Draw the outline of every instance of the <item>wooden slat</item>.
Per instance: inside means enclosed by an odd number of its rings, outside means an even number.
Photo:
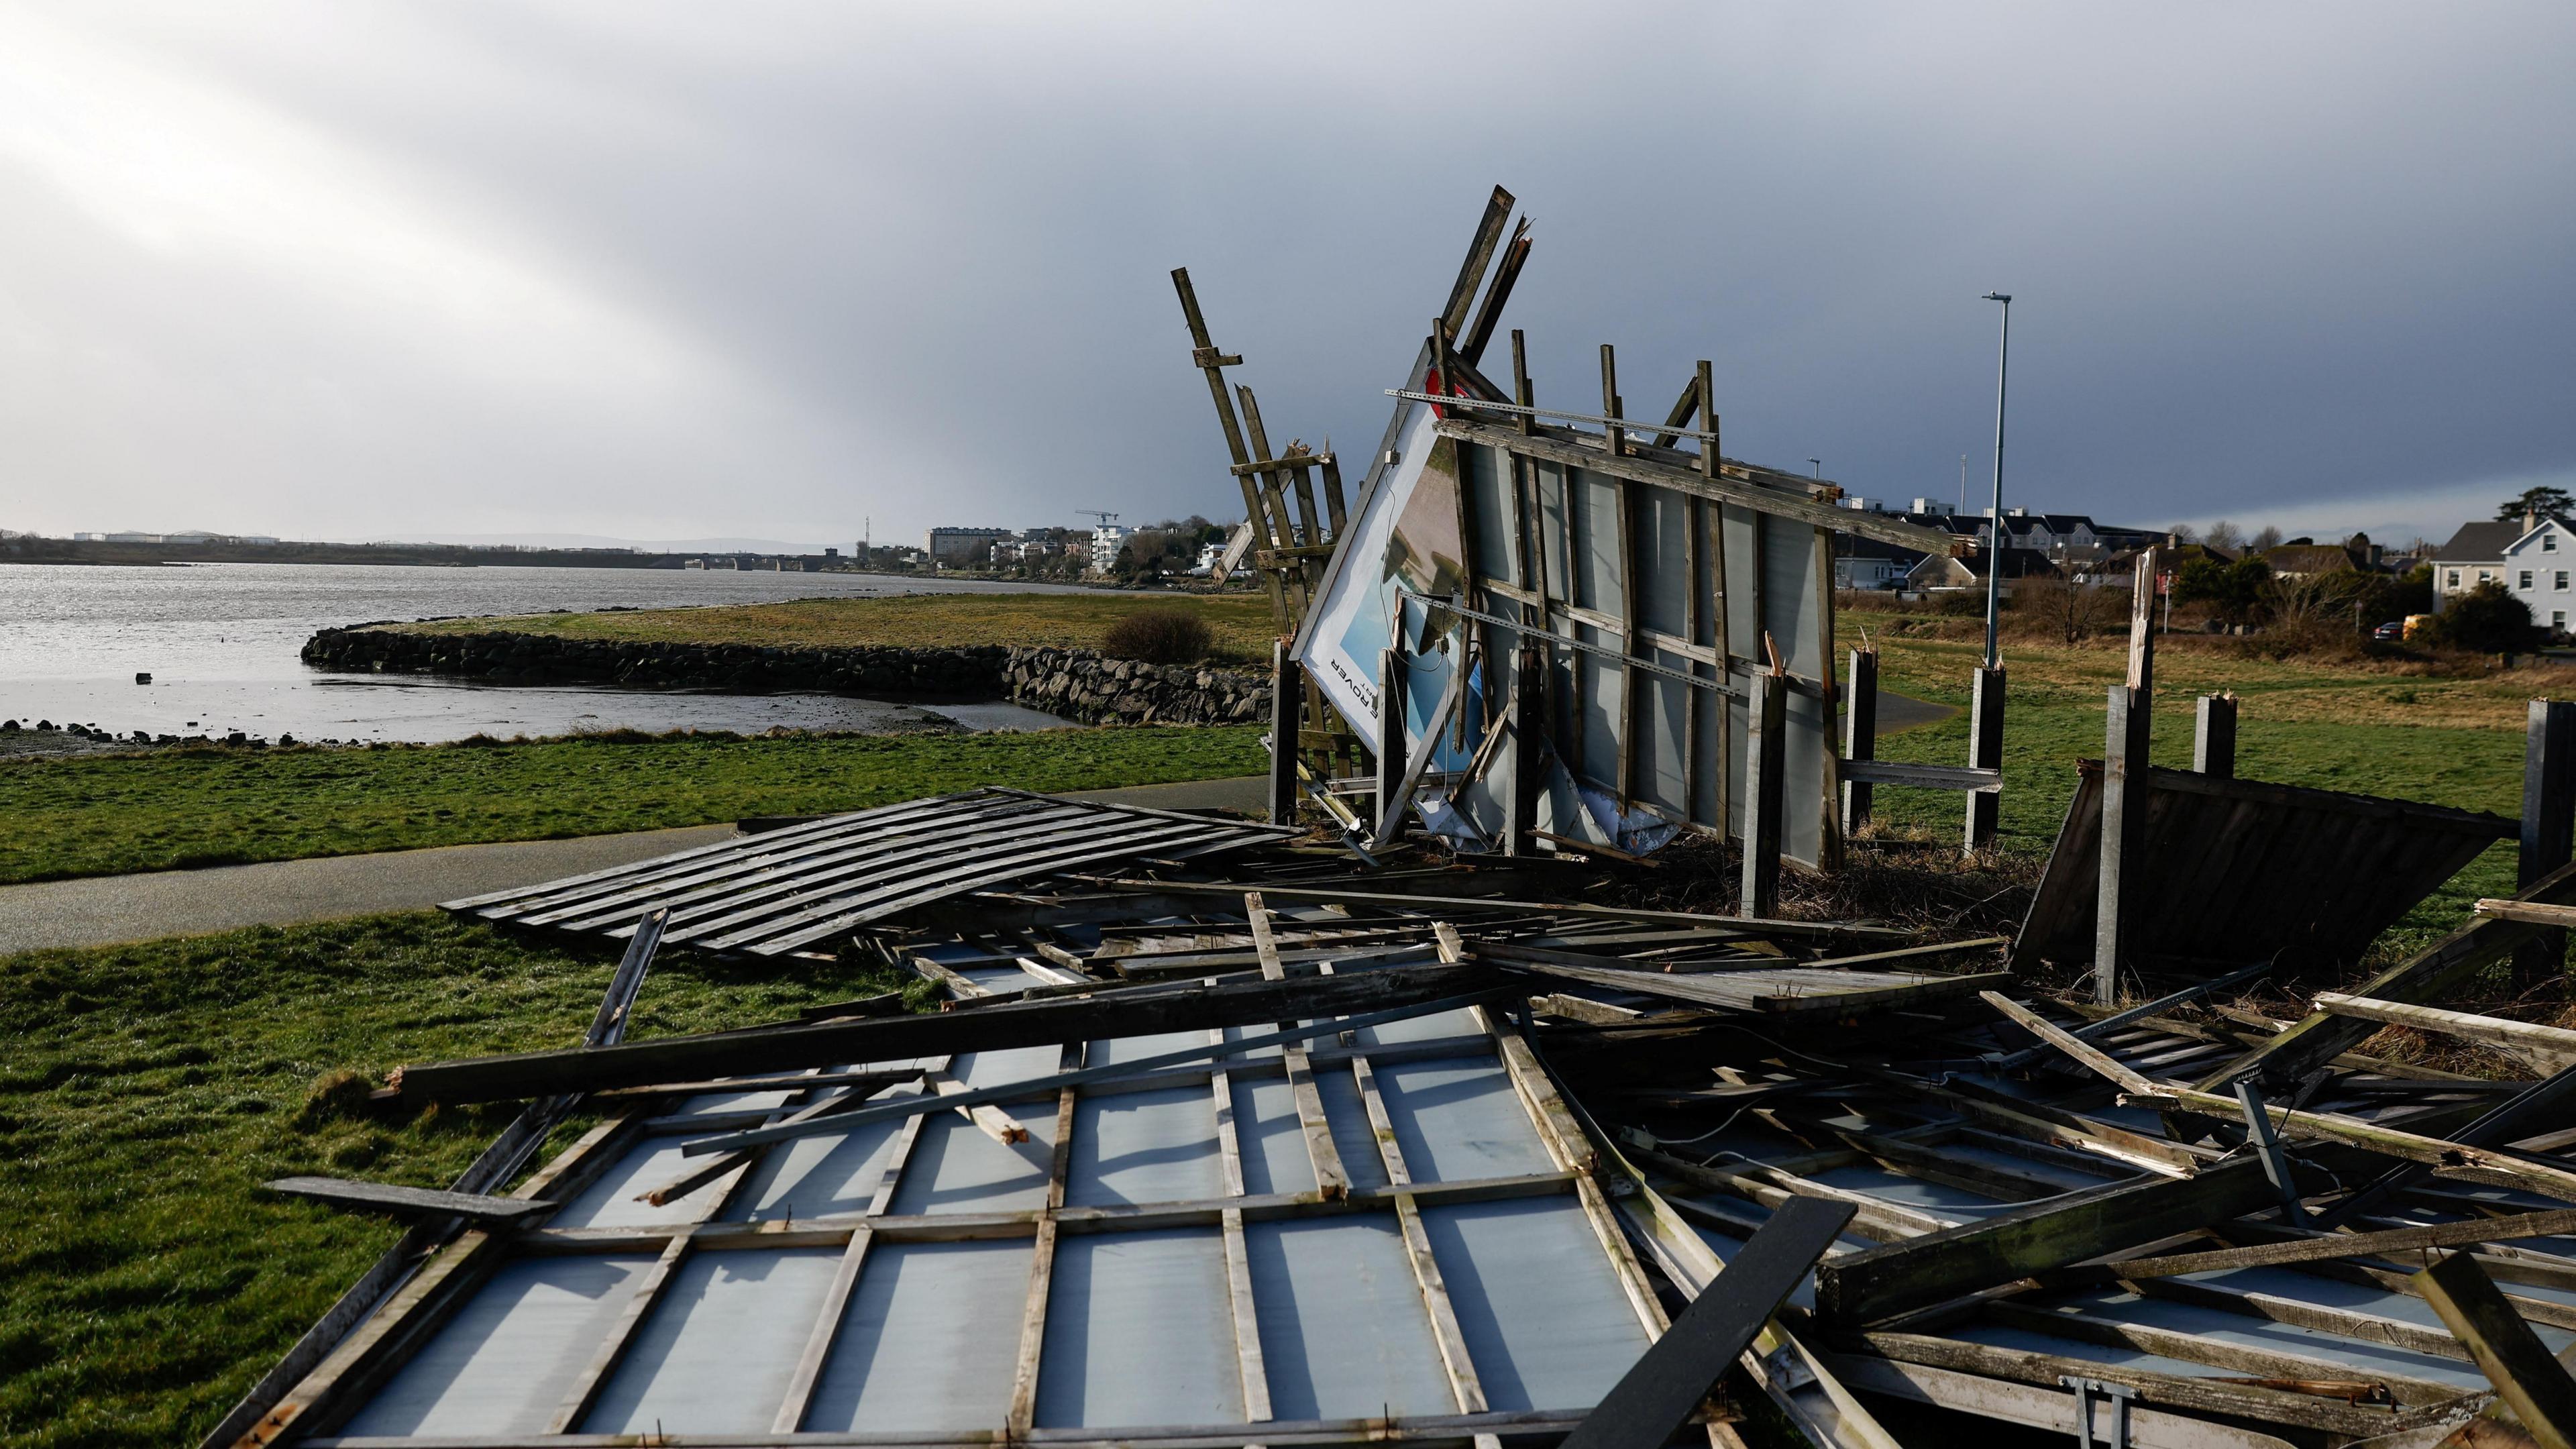
[[[554,1202],[419,1188],[316,1176],[293,1176],[263,1183],[267,1191],[323,1202],[335,1206],[408,1217],[453,1217],[479,1224],[505,1225],[533,1215],[552,1211]]]
[[[1818,502],[1806,493],[1766,487],[1723,475],[1711,477],[1677,466],[1639,457],[1613,457],[1596,448],[1545,433],[1525,436],[1505,426],[1449,417],[1434,424],[1438,434],[1567,467],[1669,488],[1681,493],[1730,504],[1755,513],[1795,520],[1825,530],[1858,534],[1937,556],[1947,556],[1957,543],[1952,535]]]
[[[545,1431],[550,1434],[573,1433],[596,1400],[628,1348],[636,1330],[657,1304],[660,1292],[691,1247],[691,1236],[686,1230],[674,1232],[658,1258],[640,1278],[617,1322],[611,1327],[558,1406]]]
[[[2344,1142],[2375,1152],[2432,1167],[2438,1174],[2460,1176],[2475,1175],[2473,1180],[2501,1183],[2565,1201],[2576,1202],[2576,1172],[2541,1162],[2406,1131],[2339,1114],[2313,1112],[2266,1105],[2266,1113],[2283,1133],[2291,1136]],[[2186,1107],[2224,1117],[2241,1110],[2233,1098],[2178,1087],[2163,1089]]]
[[[2576,1382],[2504,1299],[2474,1261],[2463,1255],[2451,1255],[2414,1276],[2425,1296],[2516,1415],[2525,1431],[2547,1449],[2569,1449],[2576,1444]]]
[[[1981,999],[2011,1020],[2088,1069],[2122,1087],[2127,1105],[2161,1106],[2171,1100],[2157,1083],[2000,993],[1992,990],[1979,992]]]
[[[872,1234],[864,1227],[854,1230],[836,1270],[790,1380],[783,1402],[771,1428],[777,1434],[798,1432],[847,1309],[848,1303],[863,1267]]]
[[[1055,1249],[1059,1231],[1057,1212],[1063,1205],[1078,1093],[1069,1086],[1060,1092],[1054,1142],[1045,1203],[1038,1222],[1006,1422],[1007,1430],[1014,1439],[1025,1439],[1033,1425]],[[1081,1049],[1066,1047],[1067,1060]]]
[[[2396,1024],[2534,1053],[2545,1059],[2548,1070],[2555,1071],[2576,1063],[2576,1031],[2538,1024],[2445,1009],[2328,992],[2315,997],[2315,1009],[2335,1015]]]

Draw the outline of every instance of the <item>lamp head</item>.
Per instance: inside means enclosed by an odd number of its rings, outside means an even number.
[[[1989,293],[1984,295],[1984,300],[1992,300],[2008,305],[2012,299],[2011,294]]]

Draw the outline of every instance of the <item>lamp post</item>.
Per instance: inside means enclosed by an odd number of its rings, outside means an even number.
[[[2008,368],[2010,294],[1990,293],[1983,298],[2002,304],[1999,350],[1992,507],[1989,530],[1990,548],[1986,613],[1986,646],[1985,667],[1991,670],[1999,665],[1998,634],[2001,571],[2004,565],[2005,548],[2002,533],[2001,488],[2004,466],[2006,384]]]
[[[1811,457],[1807,460],[1813,466],[1815,478],[1819,481],[1821,480],[1821,461],[1819,458]]]

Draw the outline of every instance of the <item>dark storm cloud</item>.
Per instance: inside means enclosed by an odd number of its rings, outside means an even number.
[[[2576,476],[2575,304],[2576,30],[2552,7],[1170,8],[502,5],[34,8],[1,23],[0,452],[24,480],[9,527],[205,526],[362,535],[420,529],[847,538],[867,516],[883,538],[939,522],[1068,523],[1095,506],[1143,517],[1229,508],[1219,444],[1165,273],[1183,263],[1278,435],[1366,448],[1494,181],[1534,216],[1538,246],[1509,320],[1529,330],[1543,402],[1587,408],[1599,397],[1596,344],[1617,342],[1631,410],[1663,407],[1699,356],[1715,360],[1731,453],[1826,473],[1873,497],[1955,496],[1960,453],[1985,487],[1996,287],[2016,293],[2011,501],[2145,523],[2217,517],[2431,532],[2527,482]]]

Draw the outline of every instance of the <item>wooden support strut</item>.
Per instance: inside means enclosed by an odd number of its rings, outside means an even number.
[[[1294,824],[1299,795],[1297,773],[1299,750],[1299,704],[1303,695],[1304,670],[1284,641],[1274,641],[1271,707],[1271,754],[1268,779],[1268,812],[1272,824]]]
[[[2003,761],[2007,672],[2001,665],[1976,669],[1972,676],[1969,768],[1973,770],[1996,772],[1998,782]],[[1996,789],[1973,788],[1966,799],[1963,846],[1970,856],[1993,848],[2000,818],[2000,785]]]
[[[2152,617],[2155,549],[2140,553],[2133,578],[2130,648],[2126,681],[2110,688],[2103,773],[2093,989],[2095,1001],[2106,1004],[2117,1001],[2126,918],[2135,897],[2134,885],[2144,874],[2144,861],[2133,875],[2127,866],[2144,849],[2151,747],[2153,638]]]
[[[2470,1256],[2454,1253],[2414,1275],[2413,1281],[2516,1415],[2525,1431],[2545,1449],[2576,1449],[2576,1383]]]
[[[1863,763],[1875,759],[1879,656],[1874,648],[1850,650],[1845,708],[1844,760]],[[1872,784],[1846,775],[1842,787],[1843,826],[1847,835],[1857,833],[1872,817]]]
[[[1748,711],[1748,732],[1739,911],[1745,917],[1770,918],[1778,914],[1786,760],[1786,681],[1777,671],[1755,673]]]
[[[2528,704],[2525,771],[2516,884],[2524,888],[2570,862],[2572,831],[2576,831],[2576,703],[2536,699]],[[2567,932],[2553,929],[2536,935],[2515,951],[2516,980],[2533,983],[2558,976],[2565,968]]]

